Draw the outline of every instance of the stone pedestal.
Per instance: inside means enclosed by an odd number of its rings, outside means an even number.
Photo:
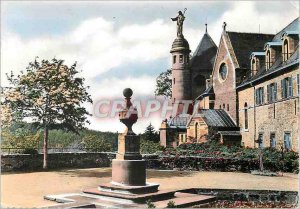
[[[122,185],[127,186],[145,186],[146,184],[146,164],[145,160],[122,160],[114,159],[112,162],[112,184]]]
[[[136,135],[131,135],[119,134],[118,139],[118,151],[116,157],[117,160],[141,160],[142,158],[141,154],[140,153],[140,138]]]

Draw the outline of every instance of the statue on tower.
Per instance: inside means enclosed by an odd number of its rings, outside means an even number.
[[[177,37],[182,36],[183,36],[183,23],[185,19],[185,15],[184,17],[185,11],[187,10],[185,7],[183,14],[181,11],[178,12],[178,16],[174,18],[170,18],[173,20],[171,21],[177,21]]]

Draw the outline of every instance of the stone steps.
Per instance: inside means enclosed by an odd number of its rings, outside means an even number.
[[[177,190],[164,190],[151,193],[133,195],[129,194],[123,194],[111,192],[100,191],[100,190],[96,188],[91,188],[93,189],[87,189],[83,191],[83,193],[89,195],[93,195],[89,197],[92,197],[99,198],[103,200],[115,202],[119,202],[127,204],[143,204],[148,200],[154,201],[158,201],[165,200],[173,198],[176,191]]]

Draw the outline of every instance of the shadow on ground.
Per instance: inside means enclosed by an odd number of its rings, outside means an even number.
[[[111,177],[111,168],[105,168],[101,169],[77,169],[65,170],[59,171],[59,174],[74,177],[91,177],[100,178]],[[188,171],[177,171],[165,170],[167,171],[161,170],[147,170],[147,178],[170,178],[175,176],[178,177],[187,177],[194,176],[196,172]]]
[[[66,175],[72,177],[91,177],[100,178],[111,177],[111,170],[110,168],[107,168],[99,170],[98,169],[93,170],[87,169],[88,170],[80,169],[81,170],[77,169],[67,170],[59,171],[59,174],[62,175]]]

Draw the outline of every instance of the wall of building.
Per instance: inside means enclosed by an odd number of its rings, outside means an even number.
[[[242,145],[246,147],[254,147],[255,143],[254,144],[255,132],[255,119],[254,115],[255,110],[254,106],[255,102],[254,95],[254,90],[253,86],[238,92],[238,99],[239,97],[238,105],[239,125],[241,134],[242,136]],[[248,121],[248,129],[245,128],[245,103],[247,103]]]
[[[224,105],[225,105],[225,109],[232,118],[236,121],[237,121],[236,103],[235,76],[235,69],[232,58],[229,54],[228,52],[229,42],[228,44],[226,40],[226,36],[222,35],[221,41],[219,47],[217,56],[215,61],[213,73],[213,85],[215,96],[215,102],[214,109],[219,109],[221,106],[222,110]],[[222,80],[219,73],[219,69],[222,63],[225,63],[227,67],[227,76],[225,80]],[[229,110],[226,108],[229,107]]]
[[[196,143],[197,142],[199,143],[206,142],[208,133],[208,127],[202,118],[198,117],[194,117],[188,127],[187,132],[187,138],[191,140],[190,141],[191,143],[193,138],[194,139]],[[197,131],[196,129],[197,126]]]
[[[291,132],[292,149],[298,152],[298,145],[299,123],[298,119],[299,115],[299,98],[297,90],[297,81],[298,67],[296,69],[259,84],[254,87],[248,88],[239,92],[238,94],[239,98],[239,113],[240,125],[242,129],[241,134],[242,132],[243,140],[245,146],[253,147],[254,145],[253,141],[257,139],[259,134],[263,134],[263,141],[264,147],[270,147],[270,135],[275,133],[276,144],[276,148],[280,148],[283,144],[284,140],[284,132]],[[293,89],[293,96],[285,99],[281,97],[281,80],[292,75]],[[267,85],[275,82],[277,83],[277,101],[272,103],[268,103],[267,96]],[[254,88],[256,89],[260,87],[264,87],[264,104],[254,106],[254,94],[255,96]],[[244,106],[245,101],[249,106],[248,117],[249,115],[249,130],[244,130]]]

